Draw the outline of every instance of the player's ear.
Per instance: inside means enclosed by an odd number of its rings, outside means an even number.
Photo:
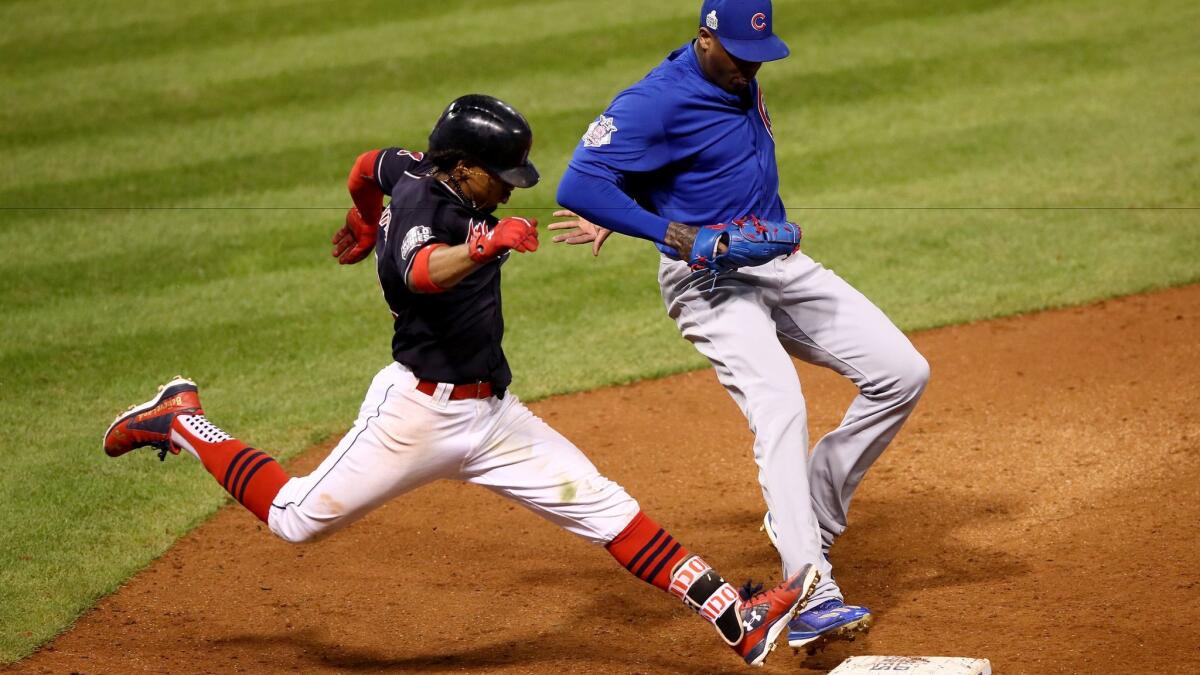
[[[697,41],[699,46],[702,51],[706,52],[711,48],[714,37],[710,30],[705,27],[699,27],[697,35]]]

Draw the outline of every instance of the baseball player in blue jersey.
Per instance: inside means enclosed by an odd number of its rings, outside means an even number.
[[[639,82],[620,93],[586,131],[559,185],[558,200],[569,220],[550,226],[565,231],[554,239],[574,244],[591,243],[595,254],[611,231],[654,241],[662,253],[658,277],[665,306],[683,335],[712,362],[720,381],[745,414],[755,437],[754,454],[766,503],[765,529],[781,555],[785,574],[813,562],[821,572],[821,581],[808,608],[790,623],[789,645],[813,649],[869,629],[873,618],[868,608],[846,604],[832,573],[827,551],[847,525],[847,511],[855,488],[913,410],[929,379],[928,363],[882,311],[833,272],[798,251],[799,229],[790,223],[779,190],[773,129],[757,74],[762,63],[787,58],[789,47],[773,32],[771,0],[705,0],[696,39],[673,52]],[[860,391],[839,426],[817,442],[810,455],[806,409],[791,357],[831,368],[853,381]]]

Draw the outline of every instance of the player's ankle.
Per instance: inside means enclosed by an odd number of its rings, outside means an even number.
[[[684,604],[698,613],[703,618],[713,624],[724,641],[731,646],[737,645],[742,639],[744,633],[739,614],[740,596],[737,590],[723,579],[711,566],[698,556],[693,555],[677,563],[670,575],[671,582],[668,590],[682,600]]]

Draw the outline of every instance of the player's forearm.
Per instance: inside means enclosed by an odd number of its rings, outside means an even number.
[[[665,244],[669,221],[644,209],[612,182],[569,167],[559,184],[557,199],[561,205],[593,223],[623,234]]]
[[[377,183],[375,173],[380,150],[371,150],[359,156],[351,170],[347,182],[347,187],[353,202],[367,223],[378,223],[381,214],[384,195]]]
[[[418,252],[406,281],[409,289],[419,293],[434,293],[451,289],[481,266],[471,258],[469,245],[448,246],[433,244]]]
[[[440,287],[446,289],[452,288],[480,267],[481,265],[470,257],[470,246],[466,244],[441,248],[433,252],[430,259],[430,277]]]

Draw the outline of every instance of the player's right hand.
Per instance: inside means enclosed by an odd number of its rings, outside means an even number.
[[[601,246],[613,231],[597,225],[579,216],[572,211],[564,209],[553,212],[553,217],[570,218],[568,220],[552,223],[548,226],[548,230],[572,230],[565,233],[554,236],[553,241],[557,243],[565,243],[573,245],[591,243],[593,256],[598,256]]]
[[[347,213],[345,225],[336,232],[332,239],[333,248],[332,255],[337,258],[340,264],[356,264],[368,256],[376,243],[377,231],[377,226],[366,221],[356,207],[351,207]]]
[[[502,219],[490,230],[476,232],[469,241],[469,252],[471,259],[480,264],[487,263],[509,250],[515,250],[519,252],[529,252],[536,251],[539,245],[537,229],[537,220],[520,217],[507,217]]]

